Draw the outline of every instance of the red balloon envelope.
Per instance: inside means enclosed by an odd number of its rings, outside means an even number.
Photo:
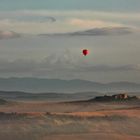
[[[85,55],[85,56],[89,54],[89,51],[86,49],[83,50],[83,55]]]

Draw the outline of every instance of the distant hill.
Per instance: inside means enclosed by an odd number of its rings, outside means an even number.
[[[55,101],[59,101],[76,100],[89,99],[94,97],[99,94],[102,95],[101,93],[95,92],[88,92],[84,93],[86,92],[73,93],[69,94],[63,93],[53,93],[49,92],[43,93],[29,93],[25,92],[13,91],[0,91],[0,98],[6,99],[9,100],[32,100],[33,102],[33,100],[37,101],[35,100]]]
[[[52,79],[48,79],[30,78],[10,78],[4,79],[6,78],[0,78],[0,90],[7,91],[15,91],[34,92],[36,93],[41,92],[52,92],[61,93],[76,92],[95,91],[100,91],[109,92],[114,91],[112,92],[124,90],[125,91],[140,91],[140,84],[133,83],[127,82],[117,82],[104,84],[90,81],[81,80],[77,79],[73,80],[68,80]]]
[[[105,93],[96,92],[85,92],[69,93],[55,93],[51,92],[37,93],[32,93],[16,91],[0,91],[1,104],[2,103],[6,103],[6,100],[15,100],[32,101],[80,101],[84,100],[93,101],[109,101],[116,100],[116,97],[122,97],[122,101],[124,96],[122,94],[114,93],[116,92],[110,93],[106,93],[107,95],[104,96]],[[139,92],[137,93],[128,93],[132,96],[125,96],[129,98],[126,99],[136,99],[137,97],[137,94],[139,98]],[[121,99],[119,98],[117,98],[117,99]],[[135,94],[136,96],[134,96]],[[5,100],[3,100],[4,98]]]
[[[6,104],[8,102],[6,100],[2,99],[0,99],[0,105]]]
[[[88,91],[91,92],[95,91],[100,92],[119,92],[117,91],[133,92],[140,91],[140,84],[127,82],[120,82],[106,83],[106,84],[89,81],[76,79],[72,80],[51,79],[28,78],[0,78],[0,90],[3,91],[18,91],[38,93],[47,92],[61,93],[65,93],[86,92]]]

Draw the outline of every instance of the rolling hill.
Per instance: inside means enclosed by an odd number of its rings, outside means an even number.
[[[82,80],[78,79],[70,80],[52,79],[31,78],[30,78],[0,78],[0,90],[3,91],[16,91],[31,92],[36,93],[49,92],[62,93],[87,92],[87,91],[91,92],[95,91],[100,92],[116,92],[120,91],[127,92],[139,92],[140,90],[140,84],[136,83],[126,82],[115,82],[103,84],[104,83],[99,83],[91,81]]]

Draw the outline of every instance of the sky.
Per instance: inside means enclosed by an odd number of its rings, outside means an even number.
[[[140,41],[140,0],[58,0],[7,0],[0,0],[0,77],[35,77],[48,78],[71,79],[78,79],[89,80],[99,82],[128,81],[140,83]],[[82,52],[83,48],[89,49],[90,54],[86,57],[83,57]],[[81,31],[85,34],[83,35],[76,34],[75,36],[70,36],[69,33],[76,33]],[[92,30],[92,34],[88,35],[83,32],[87,30]]]
[[[59,0],[59,3],[58,0],[45,0],[47,1],[41,0],[20,0],[0,0],[0,9],[3,10],[7,11],[7,10],[11,11],[12,10],[21,10],[30,9],[39,10],[43,9],[52,10],[94,10],[111,11],[130,11],[134,12],[136,11],[140,11],[139,7],[140,3],[140,1],[138,0],[105,0],[107,1],[99,0],[78,0]]]

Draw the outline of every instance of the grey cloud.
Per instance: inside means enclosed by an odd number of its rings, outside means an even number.
[[[23,17],[18,17],[12,18],[10,19],[14,21],[15,19],[15,21],[24,22],[46,22],[51,23],[56,22],[56,19],[54,17],[48,16],[21,16]]]
[[[12,13],[9,15],[4,15],[4,17],[1,13],[0,16],[0,20],[2,21],[7,20],[5,21],[17,22],[15,21],[22,22],[47,22],[51,23],[56,22],[56,18],[52,16],[48,16],[44,15],[45,16],[41,15],[37,15],[23,14],[22,12],[22,15],[18,14],[12,14]]]
[[[127,65],[117,66],[103,65],[95,65],[97,66],[93,66],[81,67],[80,71],[81,69],[81,71],[94,72],[109,72],[124,71],[140,71],[140,66],[138,65]]]
[[[105,27],[101,28],[95,28],[83,31],[79,31],[70,33],[57,33],[52,35],[63,35],[78,36],[103,36],[118,35],[122,35],[131,34],[135,32],[135,29],[130,27]],[[41,34],[44,35],[49,35],[47,34]]]
[[[49,22],[56,22],[56,19],[53,17],[45,17],[44,21],[45,20]]]
[[[121,35],[133,33],[133,29],[129,27],[106,27],[102,28],[96,28],[84,31],[76,32],[70,34],[73,35],[82,35],[80,36],[84,35],[91,36],[96,36],[111,35]]]
[[[8,39],[19,38],[21,35],[15,32],[11,31],[0,31],[0,39]]]
[[[2,60],[0,62],[0,67],[1,65],[0,69],[0,73],[7,73],[5,72],[10,73],[22,73],[22,72],[24,73],[33,71],[34,69],[38,67],[38,63],[31,60],[25,60],[20,59],[12,61]]]
[[[67,59],[70,57],[66,56],[62,57],[53,56],[51,55],[42,61],[38,62],[31,60],[21,60],[7,61],[1,60],[0,63],[0,75],[5,74],[18,74],[39,75],[43,76],[43,74],[48,74],[52,77],[55,73],[57,75],[55,76],[66,75],[74,75],[80,73],[91,72],[89,73],[96,72],[107,72],[132,71],[140,71],[140,65],[124,65],[120,66],[102,65],[97,65],[85,64],[77,60],[75,61],[71,59]]]

